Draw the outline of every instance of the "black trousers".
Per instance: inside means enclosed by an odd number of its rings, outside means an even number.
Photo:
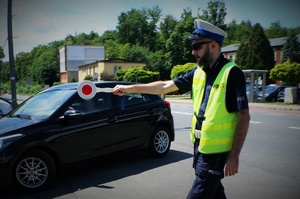
[[[195,179],[187,197],[187,199],[226,199],[224,188],[220,180],[224,177],[224,169],[228,156],[229,152],[217,154],[203,154],[198,151],[199,139],[196,139],[194,146],[194,160],[193,167],[194,165],[196,179]]]

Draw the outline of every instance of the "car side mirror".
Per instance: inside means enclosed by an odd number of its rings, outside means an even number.
[[[76,110],[67,110],[64,114],[64,118],[68,119],[71,118],[69,119],[74,118],[80,118],[82,114],[80,111]]]

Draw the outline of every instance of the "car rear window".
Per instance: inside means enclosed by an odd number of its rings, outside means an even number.
[[[132,94],[127,94],[123,96],[121,100],[125,100],[122,102],[126,105],[124,106],[132,106],[145,103],[145,102],[149,102],[152,101],[150,97],[148,95],[137,93],[130,93]]]

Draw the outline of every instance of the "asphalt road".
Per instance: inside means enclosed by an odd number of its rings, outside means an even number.
[[[149,159],[143,151],[139,151],[133,154],[124,155],[75,168],[59,176],[55,183],[48,190],[38,193],[17,193],[12,189],[0,189],[1,194],[0,198],[43,199],[51,198],[66,199],[92,199],[96,198],[105,199],[112,199],[116,198],[127,199],[185,199],[194,179],[194,173],[192,167],[192,145],[189,139],[189,132],[192,109],[190,102],[182,102],[171,101],[172,110],[175,122],[176,140],[172,144],[170,152],[166,157],[158,159]],[[240,169],[238,174],[232,177],[225,177],[223,181],[228,198],[235,199],[295,199],[300,198],[300,164],[299,157],[300,147],[299,143],[300,137],[300,111],[273,109],[252,106],[251,111],[251,120],[248,135],[240,159]]]

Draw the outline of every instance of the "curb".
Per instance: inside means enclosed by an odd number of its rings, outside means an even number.
[[[255,108],[271,110],[279,110],[296,111],[300,111],[300,105],[294,104],[289,105],[285,104],[276,104],[260,103],[249,103],[249,108]]]

